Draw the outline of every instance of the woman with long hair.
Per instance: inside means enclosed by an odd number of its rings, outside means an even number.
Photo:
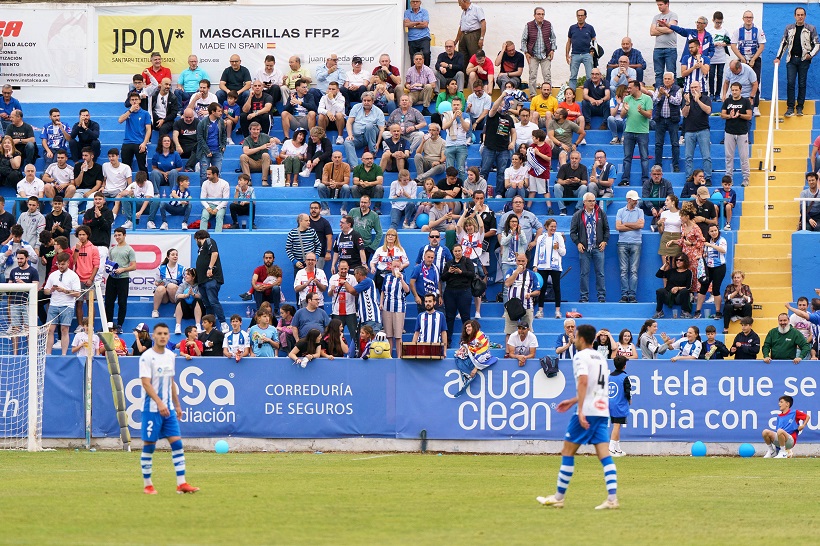
[[[657,359],[658,355],[667,352],[668,346],[664,343],[659,343],[657,338],[655,337],[658,329],[657,321],[653,319],[647,319],[640,329],[638,343],[641,353],[642,359]]]
[[[638,359],[638,352],[632,340],[632,335],[630,330],[625,328],[619,334],[615,352],[616,356],[618,355],[623,356],[628,359]]]
[[[436,100],[435,109],[431,115],[431,123],[435,123],[442,124],[442,118],[440,113],[439,115],[439,105],[444,102],[451,103],[453,98],[459,98],[466,109],[466,100],[462,91],[459,91],[458,82],[454,79],[450,79],[442,90],[437,95]]]
[[[152,170],[149,178],[153,185],[155,197],[159,196],[160,186],[168,186],[174,189],[177,185],[177,178],[179,174],[185,167],[185,162],[181,157],[170,135],[165,135],[160,138],[154,154],[151,160]]]
[[[668,267],[674,267],[673,258],[679,253],[679,249],[666,244],[680,238],[680,222],[679,198],[673,194],[671,194],[666,197],[663,209],[658,219],[657,224],[658,230],[661,234],[661,238],[659,246],[658,253],[663,258],[663,263]]]
[[[575,123],[579,125],[579,127],[584,128],[586,120],[585,119],[581,112],[580,104],[576,102],[576,90],[568,87],[564,90],[564,100],[558,104],[558,108],[564,108],[567,112],[567,120]],[[585,138],[577,143],[577,145],[582,145],[586,144]]]
[[[194,318],[197,326],[197,330],[202,330],[201,323],[204,306],[202,302],[197,279],[196,271],[193,267],[185,270],[182,284],[178,288],[175,295],[176,306],[175,313],[176,325],[174,334],[181,334],[181,322],[183,318],[187,319]]]
[[[427,177],[417,191],[417,199],[433,199],[433,195],[437,190],[435,180]],[[416,220],[420,214],[429,214],[430,210],[433,206],[432,202],[424,201],[417,204],[414,216],[411,225],[416,227]]]
[[[724,324],[723,333],[728,333],[728,327],[730,322],[739,318],[752,316],[752,307],[754,300],[750,286],[744,283],[745,277],[745,273],[740,270],[734,270],[731,277],[732,281],[726,288],[724,294],[723,311],[722,316]]]
[[[467,168],[467,178],[464,182],[462,188],[462,194],[464,198],[473,197],[473,193],[480,190],[486,194],[488,185],[486,180],[480,175],[480,169],[476,166],[471,166]]]
[[[611,144],[620,144],[622,141],[626,123],[625,116],[623,109],[623,102],[627,92],[627,85],[619,85],[616,89],[615,95],[610,100],[610,115],[606,121],[612,136]]]
[[[310,330],[306,336],[298,341],[288,355],[293,362],[305,368],[310,361],[321,356],[321,342],[322,332],[316,328]]]
[[[162,303],[176,302],[175,296],[180,284],[183,282],[185,267],[178,263],[178,251],[172,248],[167,251],[164,259],[158,268],[155,277],[155,286],[153,300],[153,305],[152,318],[159,318],[159,308]]]
[[[707,282],[701,283],[697,298],[697,306],[694,318],[698,319],[701,318],[704,301],[710,285],[711,285],[716,310],[719,312],[721,308],[721,301],[722,297],[721,286],[726,274],[726,255],[728,244],[726,240],[721,234],[717,225],[711,225],[708,230],[709,238],[704,244],[705,251],[704,254]]]
[[[307,148],[306,137],[307,133],[303,128],[299,128],[294,133],[292,138],[285,141],[281,147],[279,157],[280,162],[285,165],[285,186],[299,186],[299,174],[302,169],[302,163],[307,159]]]
[[[551,218],[545,221],[543,234],[536,240],[535,251],[533,257],[533,266],[542,278],[542,286],[538,298],[538,305],[539,309],[534,318],[544,318],[543,307],[547,288],[548,280],[551,280],[554,295],[555,309],[555,319],[561,319],[561,285],[562,259],[566,254],[566,249],[564,237],[557,229],[557,221]],[[509,217],[515,217],[512,213]]]
[[[475,274],[482,278],[485,276],[481,261],[484,250],[483,246],[484,242],[484,222],[473,207],[471,210],[466,207],[457,224],[456,233],[457,242],[461,245],[464,257],[472,262]],[[474,299],[476,309],[475,314],[475,318],[481,318],[480,312],[481,304],[481,296],[475,296]]]
[[[684,336],[676,341],[662,333],[661,335],[668,348],[678,350],[679,354],[670,359],[674,362],[681,360],[697,360],[701,354],[702,344],[698,326],[693,325],[688,328]]]
[[[16,188],[17,184],[23,177],[21,170],[22,160],[22,156],[16,148],[10,135],[5,135],[0,142],[0,183],[8,187]]]
[[[663,286],[656,289],[656,312],[652,318],[657,319],[664,317],[663,306],[667,304],[670,308],[680,304],[683,318],[691,318],[691,293],[692,273],[688,256],[682,253],[674,259],[675,268],[667,268],[665,264],[656,273],[656,277],[663,279]]]
[[[344,325],[340,319],[332,319],[326,329],[322,336],[321,343],[321,356],[332,360],[337,357],[346,357],[348,353],[349,348],[343,335]]]
[[[461,371],[464,383],[468,383],[475,376],[478,371],[486,368],[496,363],[498,359],[489,353],[489,340],[481,330],[479,322],[473,319],[464,322],[460,340],[460,348],[456,351],[455,358],[456,367]]]
[[[520,226],[519,217],[515,214],[508,214],[503,228],[497,235],[500,248],[499,260],[501,264],[502,274],[502,279],[506,278],[507,274],[516,268],[516,257],[521,252],[525,252],[527,248],[527,243],[525,235]],[[508,288],[505,286],[503,290],[504,297],[504,301],[507,301]]]
[[[384,273],[379,305],[382,312],[382,325],[390,343],[391,355],[395,346],[397,356],[401,356],[402,337],[406,312],[406,296],[411,290],[402,273],[402,266],[400,261],[396,260],[390,264],[390,270]]]
[[[399,240],[397,230],[393,228],[389,228],[385,233],[383,245],[376,249],[370,261],[370,273],[374,275],[374,281],[377,289],[381,290],[384,276],[391,274],[391,263],[398,260],[401,264],[401,271],[409,266],[409,259]]]
[[[699,226],[693,221],[697,213],[693,202],[686,202],[681,208],[680,214],[681,224],[681,237],[676,241],[671,241],[666,244],[670,248],[675,248],[675,244],[680,247],[680,251],[687,255],[689,262],[689,268],[692,272],[692,284],[690,288],[690,294],[696,294],[701,286],[697,278],[698,260],[702,258],[705,240]]]

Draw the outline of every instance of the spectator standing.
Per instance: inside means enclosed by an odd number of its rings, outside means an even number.
[[[781,59],[785,55],[787,66],[787,109],[784,117],[792,117],[795,113],[795,104],[797,116],[802,116],[805,98],[808,72],[812,60],[820,50],[820,40],[816,29],[813,25],[805,23],[806,9],[798,6],[794,11],[795,23],[787,25],[784,31],[780,46],[774,60],[774,64],[779,64]],[[797,83],[797,97],[795,103],[795,83]]]
[[[460,314],[463,323],[470,317],[470,306],[472,297],[471,288],[471,283],[475,275],[475,268],[472,260],[464,256],[462,245],[456,244],[453,248],[453,259],[444,264],[444,268],[441,273],[441,280],[446,283],[443,292],[443,296],[447,326],[447,331],[452,331],[456,314]]]
[[[565,241],[563,235],[557,231],[557,222],[551,218],[545,221],[545,232],[537,238],[533,262],[534,270],[540,274],[542,281],[542,288],[538,297],[538,311],[534,318],[543,318],[543,311],[548,285],[551,281],[555,305],[555,319],[561,319],[561,284],[562,260],[566,253]]]
[[[310,225],[310,217],[307,213],[302,213],[297,216],[297,226],[289,231],[287,237],[285,245],[286,254],[293,265],[293,269],[294,277],[302,269],[306,268],[306,258],[309,253],[317,254],[321,249],[321,243],[316,232]]]
[[[704,245],[704,259],[708,281],[701,284],[700,290],[698,295],[696,312],[694,318],[700,318],[703,304],[710,285],[711,285],[716,310],[721,310],[721,286],[726,274],[726,253],[728,246],[726,239],[720,235],[720,231],[717,225],[713,225],[709,227],[708,236]]]
[[[304,258],[305,267],[296,272],[294,282],[294,290],[297,296],[299,307],[303,307],[305,301],[306,295],[312,293],[317,300],[317,305],[322,308],[324,305],[323,293],[327,288],[328,282],[324,272],[316,267],[316,254],[313,252],[308,252]]]
[[[743,26],[731,34],[731,48],[733,52],[742,63],[752,68],[759,83],[761,81],[762,65],[761,57],[765,48],[766,40],[765,34],[762,28],[759,28],[754,25],[754,14],[750,11],[745,11],[742,16],[743,20]],[[754,98],[756,108],[759,103],[759,99],[760,95],[758,86],[758,92]]]
[[[737,81],[731,84],[731,96],[724,101],[721,112],[721,117],[726,120],[724,137],[725,143],[726,176],[733,177],[735,149],[737,150],[740,158],[742,179],[742,186],[748,186],[750,176],[749,153],[749,141],[748,136],[752,114],[752,106],[748,98],[741,97],[741,86]]]
[[[629,83],[628,90],[629,94],[624,98],[623,111],[626,118],[626,124],[623,139],[624,152],[623,171],[620,186],[629,186],[632,162],[635,146],[638,145],[641,167],[641,182],[649,178],[649,161],[648,157],[649,131],[649,121],[652,116],[653,104],[652,98],[644,91],[641,83],[634,80]]]
[[[342,259],[339,263],[339,271],[331,277],[328,283],[328,294],[331,298],[332,303],[331,314],[331,319],[339,319],[347,328],[351,339],[355,339],[357,319],[356,306],[356,299],[345,290],[345,284],[356,285],[355,276],[349,272],[348,262]]]
[[[712,108],[712,102],[709,96],[703,92],[702,85],[700,81],[695,81],[690,84],[689,91],[683,94],[683,102],[681,113],[684,119],[683,124],[685,147],[684,153],[685,157],[685,172],[687,180],[692,174],[693,170],[695,146],[699,147],[703,160],[703,168],[705,177],[707,181],[707,185],[711,185],[712,171],[710,130],[709,119]]]
[[[383,237],[383,233],[379,214],[370,208],[371,199],[366,195],[362,195],[359,201],[359,207],[355,208],[350,211],[350,216],[353,220],[353,226],[356,232],[363,238],[368,261],[381,243]],[[354,181],[355,179],[355,170],[354,172]]]
[[[117,320],[113,328],[116,333],[122,333],[122,327],[127,315],[127,302],[130,280],[130,272],[136,270],[136,255],[134,250],[126,241],[126,228],[120,227],[114,230],[114,238],[116,243],[111,249],[106,264],[106,269],[110,271],[105,288],[105,309],[107,318],[113,322],[115,303],[118,308]]]
[[[75,302],[80,295],[80,281],[78,275],[69,269],[69,256],[65,253],[61,253],[56,257],[57,265],[57,270],[50,274],[44,286],[44,293],[50,297],[50,302],[47,319],[50,324],[49,329],[49,340],[53,339],[55,329],[58,324],[60,328],[61,354],[65,356],[68,352],[69,338],[69,328],[73,319]]]
[[[442,343],[446,348],[448,345],[448,332],[446,328],[446,322],[444,313],[435,309],[437,300],[436,296],[432,294],[425,294],[423,303],[424,307],[424,311],[418,315],[412,342],[435,343]]]
[[[390,265],[390,269],[383,278],[381,293],[380,307],[382,314],[382,320],[387,337],[390,341],[391,347],[391,354],[394,346],[396,350],[396,356],[400,357],[402,353],[402,336],[404,328],[406,309],[406,296],[410,289],[403,276],[401,260],[394,260]]]
[[[423,253],[423,259],[414,268],[409,278],[410,289],[418,307],[424,303],[422,299],[426,294],[432,295],[436,298],[439,306],[443,305],[441,281],[441,269],[434,263],[436,254],[433,249],[427,248]],[[448,260],[452,260],[452,254]]]
[[[520,319],[531,325],[534,317],[534,303],[533,299],[538,297],[542,288],[540,276],[531,270],[527,269],[527,255],[522,253],[516,256],[516,267],[505,275],[504,284],[508,290],[506,302],[514,298],[520,299],[526,314]],[[505,321],[504,331],[506,335],[505,340],[505,347],[510,336],[517,332],[517,321],[511,319],[507,310],[505,309],[503,317]]]
[[[485,126],[484,139],[484,147],[481,153],[481,176],[489,182],[490,171],[495,167],[496,173],[495,195],[502,195],[504,191],[504,182],[502,174],[510,163],[510,158],[516,142],[515,121],[502,107],[504,100],[503,92],[490,109]]]
[[[708,90],[705,86],[702,91],[715,100],[719,100],[723,81],[725,64],[730,60],[729,53],[729,45],[731,42],[731,35],[723,26],[723,13],[720,11],[714,11],[712,22],[712,27],[708,29],[713,38],[714,44],[714,52],[710,60],[709,81]]]
[[[570,67],[570,74],[568,84],[573,91],[577,88],[577,77],[580,65],[584,64],[585,72],[588,80],[593,67],[593,61],[591,52],[596,36],[594,28],[590,25],[586,24],[587,12],[584,8],[576,10],[576,17],[577,23],[573,25],[569,28],[566,46],[566,60]]]
[[[653,17],[650,27],[650,36],[655,37],[655,46],[653,52],[653,62],[655,73],[655,89],[662,87],[664,71],[675,72],[677,56],[677,35],[669,26],[678,24],[678,15],[670,11],[669,0],[656,0],[659,13]],[[663,21],[663,25],[658,24]]]
[[[18,225],[22,226],[23,232],[23,240],[28,242],[37,250],[40,246],[39,238],[41,233],[44,231],[46,222],[45,218],[39,210],[40,206],[39,199],[35,196],[31,196],[26,200],[27,210],[21,213],[17,220]]]
[[[186,169],[193,170],[198,163],[197,148],[198,143],[197,138],[197,133],[198,121],[192,108],[185,108],[181,117],[174,122],[173,127],[172,138],[177,151],[182,158],[186,160]]]
[[[202,300],[207,314],[215,315],[222,324],[222,333],[228,333],[228,327],[219,297],[219,289],[224,282],[223,271],[217,243],[211,238],[207,230],[201,229],[195,233],[195,240],[198,248],[198,252],[195,266]]]
[[[117,119],[119,124],[125,123],[125,134],[122,147],[122,153],[123,163],[130,168],[135,155],[137,159],[137,169],[147,173],[147,146],[150,141],[152,129],[151,115],[140,107],[140,96],[136,93],[131,93],[129,97],[130,108]]]
[[[634,190],[629,190],[626,196],[627,205],[618,210],[616,217],[616,229],[619,233],[617,246],[619,262],[621,293],[620,303],[638,303],[636,294],[642,242],[641,232],[645,223],[643,211],[638,206],[638,193]]]
[[[521,39],[521,49],[524,53],[529,67],[529,74],[528,85],[531,98],[536,94],[538,71],[540,67],[543,82],[551,84],[551,65],[557,45],[555,32],[550,21],[545,19],[545,10],[541,7],[536,7],[533,12],[534,19],[526,24]]]
[[[197,153],[199,164],[201,185],[205,184],[206,173],[209,166],[216,167],[218,173],[221,169],[224,151],[227,145],[227,132],[225,124],[222,118],[222,107],[216,103],[212,103],[207,107],[208,115],[201,120],[197,127]]]
[[[331,250],[333,242],[333,232],[329,221],[321,216],[321,204],[315,201],[310,203],[309,207],[310,225],[316,232],[319,238],[321,247],[317,254],[317,268],[324,270],[325,264],[331,262]]]
[[[331,272],[335,274],[337,265],[340,259],[347,262],[348,266],[355,263],[354,268],[367,262],[364,241],[360,234],[353,228],[354,220],[351,216],[343,215],[340,221],[340,232],[335,241],[333,247],[333,262],[331,266]]]
[[[97,277],[100,266],[100,255],[98,250],[90,240],[91,230],[87,225],[80,225],[75,230],[75,235],[77,239],[77,243],[74,250],[74,270],[80,279],[82,295],[76,302],[76,315],[78,320],[78,324],[82,324],[84,315],[83,310],[83,302],[88,300],[87,290],[93,285],[94,281]]]
[[[459,28],[453,44],[458,46],[458,51],[463,55],[465,59],[469,59],[484,47],[484,39],[486,32],[486,22],[484,13],[482,8],[473,5],[471,0],[459,0],[458,4],[462,11],[460,18]]]
[[[679,146],[678,129],[680,121],[680,108],[683,98],[681,88],[675,83],[674,72],[666,72],[663,76],[663,85],[655,90],[652,97],[653,103],[652,119],[655,123],[655,165],[662,165],[665,136],[668,132],[672,151],[672,164],[674,172],[679,172]]]
[[[590,283],[589,278],[590,266],[594,266],[596,277],[596,283],[598,302],[606,302],[606,293],[604,267],[604,252],[609,239],[609,227],[606,214],[596,203],[595,195],[586,192],[583,196],[583,207],[574,214],[571,222],[570,235],[571,240],[578,248],[581,272],[580,273],[580,299],[582,303],[588,301]]]
[[[418,52],[422,53],[424,58],[424,64],[430,67],[431,57],[431,52],[430,48],[431,40],[431,35],[429,29],[429,15],[426,9],[421,7],[421,0],[409,0],[410,8],[405,11],[403,25],[407,30],[407,36],[409,51],[411,58]]]
[[[467,136],[472,126],[470,115],[462,109],[462,102],[460,98],[456,97],[451,99],[452,110],[445,113],[442,117],[442,129],[446,131],[446,136],[444,152],[446,160],[446,168],[457,168],[459,176],[465,176],[466,163],[468,152],[468,147]]]
[[[111,237],[111,230],[114,220],[114,216],[112,210],[106,207],[105,196],[101,191],[94,194],[93,207],[89,209],[84,213],[83,222],[90,230],[90,234],[89,239],[97,249],[99,254],[100,264],[104,264],[109,254],[109,249]]]

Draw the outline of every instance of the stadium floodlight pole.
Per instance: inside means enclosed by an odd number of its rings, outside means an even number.
[[[39,425],[41,417],[42,401],[40,396],[41,390],[38,369],[38,341],[39,337],[37,308],[38,296],[38,290],[37,283],[16,284],[12,283],[5,283],[0,288],[4,291],[13,291],[28,292],[28,372],[29,376],[28,403],[28,430],[27,451],[41,451],[38,438],[39,434]]]

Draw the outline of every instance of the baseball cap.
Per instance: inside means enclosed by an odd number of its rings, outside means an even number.
[[[700,195],[707,197],[709,196],[709,189],[705,186],[700,186],[697,191],[697,194]]]
[[[146,323],[142,322],[143,323],[139,323],[135,328],[134,331],[139,331],[146,332],[150,331]]]
[[[354,63],[362,63],[363,61],[362,57],[358,56],[353,56],[351,60],[353,64]]]
[[[639,200],[639,194],[634,190],[629,190],[626,195],[626,198],[629,199],[635,200]]]
[[[517,323],[517,327],[527,328],[528,330],[529,326],[529,323],[525,320],[519,320]]]

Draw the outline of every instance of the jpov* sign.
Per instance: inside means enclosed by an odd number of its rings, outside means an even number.
[[[98,74],[127,74],[132,75],[141,72],[150,65],[150,56],[152,52],[160,52],[164,64],[176,75],[187,67],[187,59],[192,50],[192,16],[186,15],[140,16],[134,15],[99,15],[98,20]]]

